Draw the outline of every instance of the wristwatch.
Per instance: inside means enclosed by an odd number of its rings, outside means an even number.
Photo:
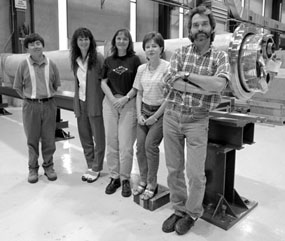
[[[190,76],[190,72],[185,72],[184,75],[184,79],[187,80],[188,80],[189,76]]]
[[[128,100],[129,102],[130,100],[131,99],[129,95],[127,94],[126,96]]]

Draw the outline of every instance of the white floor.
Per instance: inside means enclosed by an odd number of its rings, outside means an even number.
[[[283,155],[285,147],[285,127],[260,124],[256,124],[255,133],[255,144],[246,146],[236,154],[236,168],[235,187],[240,195],[258,202],[258,206],[230,229],[226,231],[203,220],[198,220],[192,230],[184,236],[179,236],[174,233],[166,234],[161,231],[161,224],[172,212],[170,203],[152,212],[145,209],[133,202],[133,198],[123,198],[119,189],[115,194],[107,196],[104,192],[109,180],[105,163],[103,173],[98,181],[92,184],[88,184],[81,181],[81,175],[85,170],[86,166],[78,137],[75,119],[73,113],[66,111],[62,111],[62,120],[68,120],[70,126],[68,130],[76,138],[69,141],[57,142],[57,150],[54,157],[58,180],[54,182],[48,182],[41,169],[40,181],[36,184],[28,184],[27,179],[27,151],[26,142],[21,121],[21,108],[8,108],[12,115],[0,116],[0,241],[44,241],[48,240],[61,241],[156,241],[164,240],[221,241],[285,241],[285,235],[285,159]],[[166,172],[163,147],[161,149],[161,162],[159,172],[159,184],[166,185]],[[134,161],[133,174],[137,174],[137,165]]]

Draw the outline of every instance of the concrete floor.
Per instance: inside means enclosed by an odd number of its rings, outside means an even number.
[[[91,185],[81,181],[81,175],[85,171],[86,166],[78,136],[75,119],[73,113],[66,111],[62,111],[62,119],[70,121],[68,131],[75,136],[73,140],[57,142],[57,150],[54,157],[55,161],[55,168],[58,174],[58,180],[54,182],[48,182],[40,168],[40,181],[36,184],[28,184],[27,179],[27,148],[21,118],[21,108],[8,108],[12,115],[0,116],[0,148],[1,152],[0,169],[0,237],[1,241],[109,241],[167,241],[185,240],[200,241],[235,241],[239,240],[254,241],[285,241],[285,235],[285,174],[284,150],[285,146],[285,127],[260,124],[255,125],[255,144],[246,146],[236,153],[236,166],[235,187],[240,195],[258,202],[258,206],[231,228],[226,231],[203,220],[199,219],[191,231],[183,236],[179,236],[174,233],[166,234],[161,231],[161,224],[172,212],[170,203],[152,212],[145,209],[133,202],[133,198],[123,198],[119,189],[115,194],[107,196],[104,192],[106,186],[109,182],[106,165],[100,179]],[[161,162],[159,172],[159,183],[165,186],[167,173],[164,160],[164,151],[161,147]],[[134,160],[133,177],[135,178],[138,172],[137,164]]]

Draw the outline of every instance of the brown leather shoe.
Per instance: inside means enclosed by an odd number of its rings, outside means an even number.
[[[185,216],[176,222],[175,226],[175,230],[177,234],[182,235],[187,233],[191,228],[194,224],[196,220],[195,220],[191,217],[189,215],[185,215]]]
[[[182,219],[182,217],[177,215],[175,213],[173,214],[163,222],[162,228],[163,232],[169,233],[175,231],[175,224],[176,224],[178,220]]]

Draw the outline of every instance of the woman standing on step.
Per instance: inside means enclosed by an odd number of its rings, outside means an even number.
[[[79,135],[85,158],[87,162],[87,171],[82,175],[82,180],[91,183],[97,180],[100,176],[100,172],[103,168],[104,155],[105,149],[105,134],[103,121],[102,108],[103,93],[100,85],[101,73],[103,62],[103,56],[97,52],[95,40],[90,30],[86,28],[78,28],[73,34],[71,42],[71,66],[74,73],[75,82],[74,110],[77,121]]]
[[[145,52],[148,62],[140,66],[139,66],[133,87],[137,90],[137,96],[136,101],[138,125],[137,126],[137,156],[140,173],[140,182],[136,189],[132,190],[134,195],[141,195],[141,199],[146,200],[150,199],[155,196],[158,190],[157,175],[159,164],[159,146],[163,137],[163,114],[165,106],[163,91],[163,76],[167,71],[169,63],[161,58],[164,48],[164,40],[160,33],[152,32],[146,34],[143,40],[143,49]]]

